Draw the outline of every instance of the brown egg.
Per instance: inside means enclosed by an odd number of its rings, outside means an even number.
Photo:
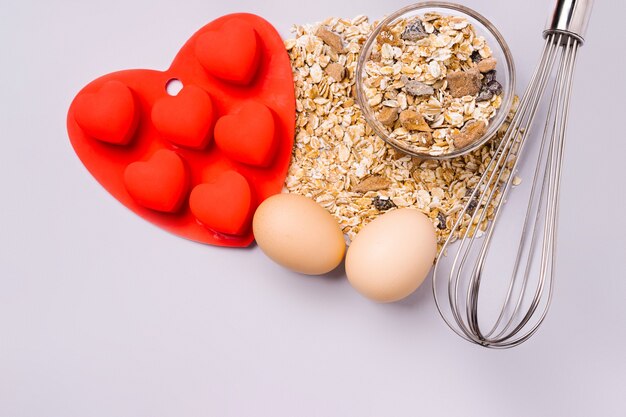
[[[308,275],[318,275],[326,273],[337,267],[341,262],[345,253],[345,240],[338,223],[333,216],[313,200],[299,195],[291,194],[279,194],[266,199],[256,210],[253,220],[253,231],[257,244],[266,255],[279,264],[291,270]]]
[[[418,210],[405,208],[392,211],[384,214],[365,226],[357,235],[349,247],[346,257],[346,273],[349,281],[355,289],[368,298],[380,302],[391,302],[400,300],[411,294],[422,284],[433,264],[437,251],[435,228],[428,217]]]

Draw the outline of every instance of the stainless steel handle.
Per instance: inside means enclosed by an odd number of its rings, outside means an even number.
[[[582,45],[585,36],[587,27],[592,9],[594,0],[557,0],[554,8],[549,17],[544,34],[545,37],[552,33],[560,33],[575,37]]]

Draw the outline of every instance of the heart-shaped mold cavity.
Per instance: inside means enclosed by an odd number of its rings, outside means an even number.
[[[212,139],[215,116],[212,101],[208,93],[198,86],[187,85],[175,96],[167,95],[156,101],[152,109],[151,118],[155,127],[163,138],[177,145],[194,149],[204,149]]]
[[[160,149],[147,161],[139,161],[129,164],[124,172],[124,183],[128,192],[137,203],[146,208],[162,212],[173,213],[178,212],[188,192],[189,184],[188,173],[184,162],[176,152],[170,150]]]
[[[255,29],[247,21],[240,19],[231,19],[223,24],[219,29],[207,31],[198,37],[195,47],[195,53],[197,58],[206,71],[213,76],[225,81],[242,85],[248,85],[256,74],[260,58],[260,50]]]
[[[215,231],[229,235],[240,235],[246,232],[249,226],[249,221],[251,217],[252,199],[251,190],[248,182],[245,177],[237,172],[231,170],[224,172],[211,181],[195,186],[190,195],[189,204],[191,211],[198,221],[208,228]]]
[[[105,82],[97,92],[82,94],[76,98],[74,116],[77,123],[88,136],[103,142],[118,145],[125,145],[132,139],[138,120],[135,100],[131,91],[124,83],[115,80]]]
[[[264,167],[271,163],[275,146],[275,127],[273,113],[263,103],[253,100],[246,102],[231,114],[221,117],[216,124],[214,135],[217,146],[231,158],[239,162],[253,166]]]

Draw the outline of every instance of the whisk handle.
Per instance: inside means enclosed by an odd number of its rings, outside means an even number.
[[[552,33],[561,33],[577,38],[582,45],[585,36],[594,1],[595,0],[557,0],[553,10],[549,17],[546,27],[543,33],[545,38]]]

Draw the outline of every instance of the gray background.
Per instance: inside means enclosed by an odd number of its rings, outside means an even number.
[[[551,313],[540,332],[527,344],[510,351],[490,351],[463,342],[447,329],[436,313],[428,282],[405,302],[381,306],[361,298],[349,285],[340,270],[326,277],[303,277],[282,269],[264,257],[258,248],[232,250],[200,245],[173,236],[140,219],[108,195],[85,170],[73,152],[65,132],[65,115],[71,99],[82,86],[101,74],[128,68],[165,69],[189,35],[221,14],[238,11],[256,12],[271,21],[285,37],[292,23],[314,22],[331,15],[351,17],[361,13],[377,18],[408,3],[400,1],[192,1],[182,2],[121,0],[44,2],[2,0],[0,7],[1,100],[0,211],[0,417],[331,416],[626,416],[626,303],[624,153],[624,19],[626,8],[623,1],[597,1],[577,70],[563,178],[556,295]],[[468,0],[464,3],[491,18],[505,35],[517,62],[520,92],[524,88],[538,57],[548,1]]]

